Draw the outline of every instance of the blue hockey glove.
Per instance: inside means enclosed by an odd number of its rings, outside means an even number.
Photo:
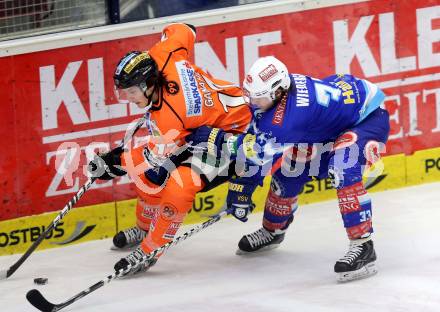
[[[229,183],[229,190],[227,196],[227,202],[228,212],[232,214],[234,217],[243,222],[245,222],[248,220],[247,216],[252,212],[255,206],[252,202],[252,195],[258,184],[253,181],[249,179],[237,178],[232,178]]]
[[[202,126],[194,130],[185,138],[187,142],[191,144],[194,151],[209,152],[207,153],[214,156],[217,158],[221,158],[224,143],[228,143],[227,146],[227,151],[230,155],[233,151],[229,146],[229,141],[235,137],[231,134],[228,133],[219,128],[213,128],[206,126]]]
[[[159,186],[162,186],[168,179],[170,175],[170,174],[179,164],[178,156],[176,155],[172,155],[162,164],[159,165],[157,164],[150,169],[146,170],[144,173],[145,177],[151,181],[153,183]]]
[[[110,180],[118,176],[122,176],[127,173],[121,167],[121,155],[124,151],[123,147],[118,147],[106,153],[99,153],[94,156],[93,160],[89,162],[87,169],[91,176],[101,180]]]

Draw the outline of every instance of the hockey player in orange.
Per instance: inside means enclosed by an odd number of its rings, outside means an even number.
[[[107,180],[128,173],[135,184],[138,196],[136,211],[137,223],[135,227],[127,229],[116,234],[113,240],[115,247],[122,248],[141,245],[129,255],[116,263],[115,270],[125,269],[153,250],[172,240],[187,213],[191,209],[194,198],[197,192],[215,187],[229,179],[231,164],[227,161],[211,158],[212,164],[186,149],[185,138],[194,128],[206,125],[233,133],[241,133],[246,130],[251,119],[251,113],[244,100],[241,89],[232,83],[215,79],[189,61],[193,51],[196,31],[192,25],[176,23],[168,25],[163,31],[161,41],[157,43],[147,52],[134,51],[127,54],[119,61],[114,74],[114,80],[119,98],[133,103],[146,110],[146,124],[150,139],[146,145],[127,151],[117,148],[107,153],[98,155],[92,163],[94,171],[103,173],[96,176],[100,179]],[[146,269],[155,263],[157,258],[141,267],[132,269],[130,273],[135,273]]]

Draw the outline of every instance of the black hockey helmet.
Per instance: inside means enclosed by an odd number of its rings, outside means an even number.
[[[116,88],[125,89],[134,86],[140,86],[143,91],[154,84],[155,84],[159,76],[159,74],[156,62],[151,58],[148,52],[135,51],[131,51],[124,56],[118,63],[113,76]]]

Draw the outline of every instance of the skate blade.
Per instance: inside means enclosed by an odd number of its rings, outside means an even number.
[[[111,245],[109,249],[113,251],[121,251],[125,252],[129,251],[133,251],[141,245],[139,244],[135,244],[137,245],[133,245],[122,247],[124,248],[119,248],[113,245]]]
[[[273,245],[266,246],[261,248],[261,249],[254,251],[249,252],[245,251],[242,250],[238,248],[236,252],[236,255],[250,255],[259,254],[259,253],[267,251],[278,248],[281,245],[279,244],[271,244]]]
[[[372,263],[369,263],[365,266],[355,271],[339,273],[337,273],[337,280],[339,283],[343,283],[355,280],[357,280],[369,277],[376,274],[378,271],[375,262],[370,262]]]

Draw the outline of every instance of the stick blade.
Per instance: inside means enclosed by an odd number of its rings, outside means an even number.
[[[55,305],[46,300],[43,296],[38,290],[34,289],[30,290],[26,295],[27,300],[36,308],[44,312],[53,312],[55,307]]]

